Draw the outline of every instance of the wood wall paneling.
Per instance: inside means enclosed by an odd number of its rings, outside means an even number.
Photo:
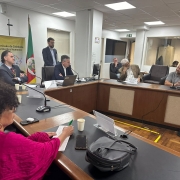
[[[107,111],[108,111],[109,102],[110,86],[110,85],[99,84],[98,86],[98,90],[97,105],[97,110],[106,112]]]
[[[97,93],[98,89],[97,90],[98,84],[90,84],[87,86],[82,86],[73,88],[72,106],[73,106],[84,111],[89,112],[93,112],[91,111],[96,110]]]
[[[152,122],[163,124],[164,120],[166,106],[167,98],[167,93],[163,92],[153,91],[142,89],[143,90],[137,89],[136,89],[135,93],[133,113],[132,117],[134,118],[141,119]]]

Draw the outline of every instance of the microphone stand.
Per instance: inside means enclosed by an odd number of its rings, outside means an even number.
[[[49,106],[47,106],[47,100],[45,94],[40,91],[37,90],[31,87],[30,87],[27,85],[23,83],[21,83],[23,82],[16,79],[13,79],[13,82],[17,83],[21,85],[22,84],[27,87],[43,95],[44,97],[44,106],[40,106],[35,110],[38,112],[47,112],[51,111],[51,107]]]
[[[41,80],[40,88],[45,88],[45,85],[42,84],[43,80],[42,82],[42,78],[39,77],[35,74],[33,75]]]
[[[82,81],[80,80],[79,75],[75,70],[74,70],[71,68],[71,70],[73,70],[78,76],[77,80],[78,78],[77,83]]]

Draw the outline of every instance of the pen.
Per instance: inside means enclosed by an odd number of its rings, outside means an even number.
[[[70,126],[72,124],[73,120],[71,120],[68,125]]]

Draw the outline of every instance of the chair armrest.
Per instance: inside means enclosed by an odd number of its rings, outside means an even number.
[[[142,77],[143,82],[146,80],[150,80],[151,76],[151,74],[147,74]]]
[[[165,81],[167,77],[168,76],[165,76],[161,78],[159,83],[160,85],[164,85]]]

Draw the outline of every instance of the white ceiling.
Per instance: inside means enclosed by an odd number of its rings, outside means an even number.
[[[52,15],[53,12],[66,11],[74,13],[81,10],[88,9],[95,9],[103,12],[104,16],[103,28],[112,30],[117,29],[127,29],[134,30],[134,27],[137,26],[144,25],[144,22],[151,21],[162,21],[166,24],[160,26],[173,26],[180,25],[180,0],[125,0],[136,7],[136,9],[132,9],[119,11],[115,11],[103,5],[113,3],[121,2],[124,0],[0,0],[2,2],[24,8],[47,14]],[[66,19],[75,20],[75,17],[71,17]]]

